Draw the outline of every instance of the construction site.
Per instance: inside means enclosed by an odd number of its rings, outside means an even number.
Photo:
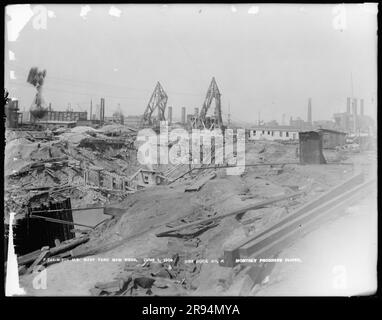
[[[167,79],[187,78],[187,72],[178,75],[175,67],[158,76],[154,67],[146,70],[155,74],[155,81],[140,81],[146,97],[134,100],[137,109],[130,109],[103,91],[85,94],[87,101],[75,107],[75,100],[65,99],[71,90],[79,92],[79,80],[66,79],[66,91],[55,91],[51,84],[59,73],[59,63],[56,69],[32,65],[17,70],[17,79],[11,79],[4,89],[5,132],[4,179],[5,270],[7,287],[18,288],[12,295],[25,296],[111,296],[237,296],[348,295],[369,292],[374,285],[374,263],[377,244],[377,131],[374,119],[367,115],[373,106],[365,91],[347,90],[327,92],[327,100],[338,94],[338,108],[334,111],[309,90],[299,101],[304,119],[291,117],[286,123],[287,106],[295,105],[277,99],[275,91],[270,91],[268,100],[279,104],[281,122],[260,120],[260,106],[247,98],[263,94],[254,83],[246,91],[243,106],[233,98],[222,99],[227,91],[236,92],[244,81],[234,72],[225,78],[205,67],[192,81],[203,86],[203,94],[192,93],[197,104],[187,102],[185,93],[177,100],[170,100],[177,91],[192,91],[188,88],[181,89]],[[320,108],[329,110],[335,120],[313,121]],[[120,24],[114,8],[105,20]],[[114,59],[105,59],[105,64],[117,74]],[[89,67],[88,85],[95,69],[93,60]],[[344,269],[347,275],[347,287],[339,280]],[[17,87],[26,87],[23,101],[18,94]],[[241,107],[241,116],[246,122],[235,121]],[[281,78],[280,83],[283,90],[288,81]],[[160,65],[171,64],[165,56]],[[152,47],[161,46],[158,36]],[[144,74],[143,67],[132,72]],[[149,43],[136,36],[135,41]],[[128,71],[123,77],[134,77]],[[129,42],[128,50],[136,50]],[[84,16],[72,18],[85,21]],[[145,55],[143,48],[137,56]],[[209,66],[215,58],[204,63]],[[205,13],[200,9],[197,18]],[[136,93],[128,90],[126,96]],[[82,49],[75,53],[80,57]]]
[[[291,243],[310,230],[318,227],[375,190],[375,153],[371,148],[364,150],[349,148],[339,140],[333,148],[323,148],[323,134],[320,130],[300,132],[298,141],[268,140],[249,141],[249,134],[244,134],[245,164],[239,174],[229,174],[228,169],[237,168],[238,135],[233,134],[233,153],[228,157],[225,140],[220,147],[201,145],[200,161],[171,164],[141,165],[137,159],[139,130],[148,129],[158,132],[163,124],[190,132],[197,129],[207,132],[237,130],[228,128],[222,121],[220,91],[213,77],[200,111],[178,124],[171,124],[171,109],[166,113],[167,94],[158,82],[137,127],[133,128],[120,124],[104,124],[102,119],[103,107],[98,128],[77,125],[72,128],[40,128],[38,119],[48,112],[39,102],[39,89],[32,110],[35,117],[35,131],[29,127],[7,128],[5,154],[5,216],[9,234],[9,214],[14,211],[13,244],[17,258],[20,284],[30,295],[128,295],[251,295],[261,288],[263,280],[271,273],[273,263],[259,262],[260,258],[274,259]],[[42,292],[33,288],[32,280],[39,271],[47,269],[49,287]],[[177,139],[166,144],[167,149],[176,148]],[[225,161],[216,161],[219,153],[225,154]],[[38,76],[42,74],[32,70]]]

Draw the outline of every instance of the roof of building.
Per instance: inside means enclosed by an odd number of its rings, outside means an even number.
[[[76,121],[66,121],[52,120],[49,120],[45,121],[38,121],[37,124],[75,124],[78,122]]]
[[[320,128],[316,129],[308,130],[303,130],[299,131],[302,133],[317,132],[319,133],[320,132],[327,132],[331,133],[338,134],[346,135],[348,133],[343,132],[330,129]]]
[[[337,134],[341,134],[346,135],[346,133],[344,132],[331,129],[321,128],[315,130],[319,131],[323,131]]]
[[[124,116],[125,119],[136,119],[144,117],[141,115],[127,115],[129,116]]]
[[[294,126],[283,125],[275,126],[269,126],[263,125],[265,126],[253,126],[247,129],[253,130],[274,131],[294,131],[298,132],[302,129]]]

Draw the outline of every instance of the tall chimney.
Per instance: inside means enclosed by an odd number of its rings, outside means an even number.
[[[363,116],[364,114],[364,99],[360,99],[360,115]]]
[[[353,101],[352,109],[354,110],[352,110],[353,116],[353,132],[356,133],[357,125],[357,98],[354,98]]]
[[[181,123],[184,124],[186,123],[186,108],[184,107],[182,107],[181,118]]]
[[[168,115],[167,120],[169,125],[171,125],[172,121],[172,106],[168,106]]]
[[[90,112],[89,119],[92,120],[92,99],[90,102]]]
[[[348,111],[346,111],[349,115],[351,112],[351,98],[349,97],[347,97],[347,109],[346,110]]]
[[[308,109],[307,122],[310,124],[312,124],[312,109],[311,98],[309,98],[308,105]]]
[[[101,98],[100,111],[100,120],[102,124],[104,121],[105,104],[105,99],[103,98]]]

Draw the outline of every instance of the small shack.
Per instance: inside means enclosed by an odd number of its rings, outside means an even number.
[[[299,132],[299,155],[301,164],[325,164],[326,160],[324,156],[322,151],[323,147],[323,142],[322,133],[318,131],[308,131],[304,132]]]
[[[161,174],[163,173],[153,170],[144,169],[140,168],[134,175],[130,177],[130,182],[131,186],[136,187],[138,188],[151,186],[156,185],[160,185],[164,183],[165,177]]]
[[[335,149],[336,147],[340,147],[345,145],[346,143],[346,134],[347,133],[338,131],[326,129],[318,129],[317,131],[321,134],[323,142],[323,148],[326,149]]]

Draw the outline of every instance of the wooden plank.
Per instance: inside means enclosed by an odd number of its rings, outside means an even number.
[[[185,189],[185,192],[194,191],[199,191],[203,185],[207,183],[210,180],[216,177],[216,173],[214,172],[213,172],[203,177],[195,182],[195,183]]]
[[[220,215],[200,220],[191,223],[176,227],[166,231],[156,234],[157,237],[161,237],[166,236],[171,233],[175,232],[197,225],[206,223],[212,221],[221,219],[226,217],[235,215],[242,214],[250,210],[258,209],[277,202],[302,195],[305,192],[298,192],[290,194],[274,197],[270,199],[253,204],[249,205],[233,211]]]
[[[140,172],[141,174],[142,169],[141,168],[136,172],[129,178],[128,177],[128,181],[132,181]]]
[[[54,248],[49,249],[49,252],[51,256],[67,251],[80,245],[88,241],[90,237],[86,235],[86,236],[72,240],[69,242],[63,243],[59,246]],[[21,265],[28,264],[35,261],[37,259],[41,252],[41,250],[37,250],[22,256],[21,256],[17,258],[18,262],[18,265]]]
[[[43,261],[43,259],[49,256],[49,250],[43,250],[37,258],[27,270],[26,272],[27,274],[32,273],[35,267]]]
[[[41,219],[50,222],[57,223],[65,225],[73,226],[75,225],[89,228],[93,228],[93,227],[86,225],[81,224],[72,222],[69,221],[52,218],[35,215],[31,215],[30,218]],[[70,232],[69,230],[68,232]]]
[[[85,237],[78,238],[70,241],[70,242],[63,244],[62,244],[58,247],[51,248],[50,251],[49,249],[51,255],[53,255],[61,253],[71,249],[80,245],[88,241],[89,240],[89,236],[83,236]]]
[[[277,222],[265,230],[248,239],[245,239],[239,243],[230,247],[226,247],[224,251],[225,266],[234,266],[236,258],[239,258],[241,248],[245,248],[247,244],[252,243],[260,239],[265,239],[276,231],[281,229],[297,221],[296,225],[300,225],[299,220],[318,208],[322,208],[322,212],[325,205],[333,203],[333,199],[341,198],[349,189],[352,190],[363,182],[363,174],[361,173],[354,176],[342,183],[332,188],[324,194],[305,204],[288,215],[283,219]]]
[[[20,265],[26,264],[32,262],[38,257],[41,252],[41,250],[39,249],[34,251],[33,251],[17,258],[19,266]]]
[[[305,226],[311,223],[319,218],[323,215],[336,209],[345,203],[346,205],[349,201],[357,192],[364,191],[366,187],[370,186],[372,181],[366,183],[352,189],[311,210],[279,227],[267,233],[251,242],[247,243],[239,249],[240,254],[244,254],[245,256],[249,256],[258,251],[273,246],[276,242],[281,242],[288,236]]]

